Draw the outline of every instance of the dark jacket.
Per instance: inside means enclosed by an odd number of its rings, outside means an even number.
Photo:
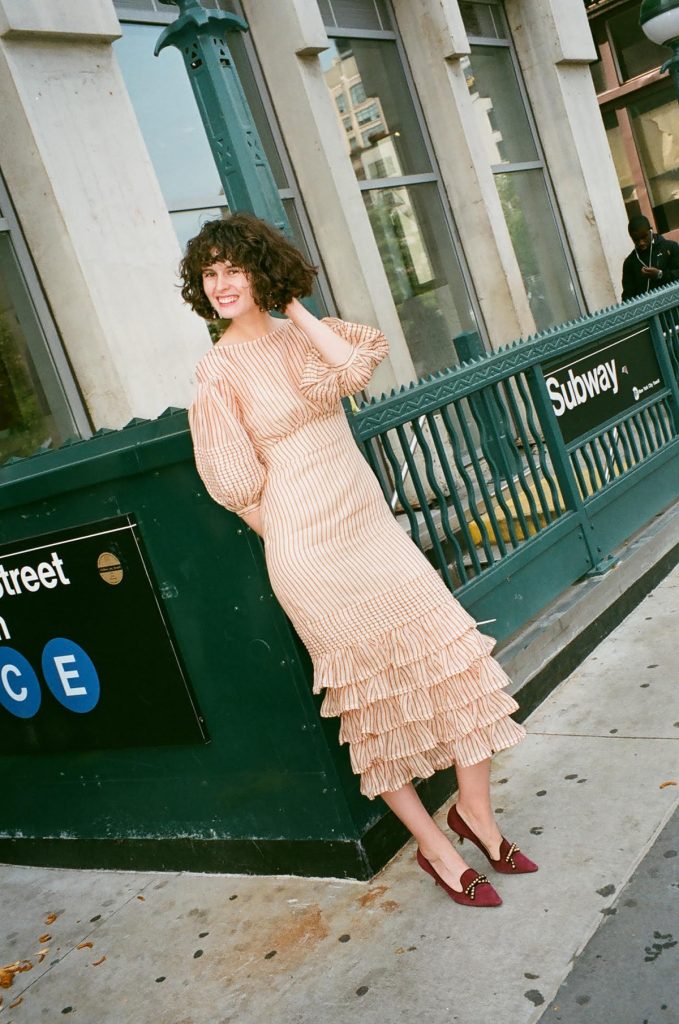
[[[661,279],[645,277],[642,273],[642,265],[648,265],[648,250],[642,254],[638,254],[635,248],[623,262],[622,287],[622,301],[645,293],[650,290],[679,280],[679,244],[667,239],[660,235],[654,235],[651,259],[651,265],[662,270],[662,275]]]

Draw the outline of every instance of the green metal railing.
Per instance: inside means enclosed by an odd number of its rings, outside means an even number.
[[[669,286],[652,294],[558,327],[366,403],[350,418],[354,435],[396,511],[406,519],[411,535],[446,582],[478,619],[492,619],[498,639],[514,631],[567,586],[584,575],[602,573],[615,564],[611,552],[679,495],[679,287]],[[645,345],[658,375],[647,396],[635,389],[633,405],[566,440],[546,384],[555,361],[578,362],[585,354],[603,359],[615,347],[635,354]],[[626,375],[627,364],[615,368]]]

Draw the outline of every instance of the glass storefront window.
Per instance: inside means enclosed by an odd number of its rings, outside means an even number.
[[[141,130],[170,214],[225,206],[225,197],[182,59],[178,51],[169,46],[159,58],[154,58],[153,53],[160,29],[156,25],[124,24],[122,37],[113,44]],[[154,87],[149,87],[149,68],[154,70]],[[183,225],[187,218],[181,217],[180,221]]]
[[[431,163],[425,145],[422,132],[403,72],[396,44],[389,40],[375,40],[338,38],[330,41],[330,47],[319,55],[327,86],[334,97],[348,93],[351,102],[347,110],[358,128],[371,120],[377,122],[372,130],[360,134],[361,146],[353,149],[352,160],[357,179],[364,180],[376,177],[372,169],[375,161],[382,160],[389,169],[384,176],[397,177],[431,171]]]
[[[377,31],[392,28],[385,0],[319,0],[319,7],[325,26],[332,28],[346,28]]]
[[[495,2],[466,2],[460,1],[459,6],[467,34],[473,36],[491,38],[504,38],[507,34],[504,22],[504,14],[502,10]]]
[[[227,214],[228,206],[184,64],[178,50],[168,47],[157,59],[152,54],[161,30],[161,25],[124,20],[122,37],[114,44],[131,100],[181,247],[198,232],[204,222]],[[228,33],[227,40],[240,81],[276,185],[281,195],[295,241],[316,265],[320,262],[287,158],[282,154],[283,146],[262,95],[266,90],[257,77],[254,65],[256,58],[243,33]],[[310,303],[315,312],[325,315],[331,304],[328,284],[321,267]],[[213,5],[243,16],[240,5],[230,0],[214,1]],[[337,96],[338,111],[346,108],[347,97]],[[116,0],[121,18],[125,13],[120,0]]]
[[[565,259],[561,242],[541,169],[496,174],[495,179],[503,210],[537,329],[541,330],[576,317],[579,313],[579,305]]]
[[[637,100],[628,106],[635,142],[645,171],[649,195],[658,231],[663,232],[679,227],[679,113],[673,87],[669,86]]]
[[[639,26],[639,3],[632,0],[621,0],[609,9],[601,4],[593,6],[590,23],[600,59],[592,68],[594,84],[598,95],[602,117],[628,217],[643,215],[649,219],[654,229],[677,241],[679,237],[679,147],[676,141],[679,136],[679,109],[670,79],[659,74],[661,65],[669,58],[669,49],[650,43]]]
[[[418,377],[443,369],[454,361],[451,340],[458,332],[475,329],[474,315],[460,274],[436,184],[421,184],[363,191],[364,200]]]
[[[146,144],[168,207],[178,225],[178,234],[186,234],[179,227],[187,221],[187,216],[176,217],[182,211],[198,211],[202,208],[211,216],[215,207],[225,206],[225,197],[191,87],[179,52],[171,47],[164,50],[160,58],[154,58],[153,52],[159,33],[159,26],[132,23],[124,25],[124,35],[114,45]],[[288,183],[267,120],[256,83],[239,34],[229,34],[228,43],[264,149],[278,188],[285,188]],[[154,73],[154,89],[149,88],[149,69],[152,65]]]
[[[34,307],[8,231],[1,231],[0,236],[0,465],[11,457],[28,456],[38,451],[58,446],[68,437],[78,433],[61,383]]]
[[[495,173],[495,182],[537,330],[541,330],[578,315],[580,309],[564,247],[546,185],[544,172],[519,85],[510,50],[506,47],[473,45],[471,57],[461,60],[488,160]],[[503,165],[512,168],[502,172]]]
[[[321,65],[351,159],[418,378],[454,364],[457,360],[452,339],[457,333],[477,327],[469,292],[464,279],[422,121],[417,110],[394,33],[390,31],[379,38],[334,34],[327,50],[320,54]],[[334,4],[336,17],[350,18],[352,5],[355,16],[349,27],[367,19],[372,5],[370,0],[353,0],[353,4]],[[346,113],[353,120],[350,133],[336,103],[338,96],[349,97]]]
[[[491,166],[508,163],[534,161],[538,159],[538,153],[519,88],[510,51],[503,47],[476,46],[472,46],[472,56],[461,60],[476,115],[478,128],[486,149],[486,154]]]
[[[638,195],[638,186],[633,174],[619,121],[615,111],[609,111],[603,115],[604,125],[625,204],[628,220],[642,213]]]

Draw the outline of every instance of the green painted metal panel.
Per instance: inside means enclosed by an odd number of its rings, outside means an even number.
[[[588,526],[577,513],[571,513],[548,527],[540,537],[540,542],[507,556],[500,564],[459,590],[457,595],[468,611],[479,621],[496,620],[481,627],[483,632],[492,635],[499,641],[504,641],[537,614],[569,585],[583,576],[592,567],[585,536]]]
[[[336,750],[336,723],[321,724],[306,657],[270,590],[259,538],[208,497],[194,469],[184,412],[149,423],[143,423],[8,466],[0,472],[0,541],[19,541],[68,526],[93,523],[130,512],[137,520],[161,600],[206,722],[211,742],[179,748],[151,748],[0,758],[0,771],[14,780],[3,806],[2,835],[73,837],[90,840],[143,839],[229,840],[346,841],[356,847],[362,834],[384,814],[383,806],[361,799],[345,750]],[[143,643],[143,637],[112,636],[112,657],[117,643]]]
[[[610,551],[622,544],[645,523],[649,521],[677,500],[679,485],[679,437],[673,444],[649,457],[633,474],[612,483],[607,493],[596,495],[587,502],[587,515]]]

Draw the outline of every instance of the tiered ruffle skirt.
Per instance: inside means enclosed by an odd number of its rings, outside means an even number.
[[[341,717],[340,741],[349,743],[352,769],[361,776],[361,792],[369,798],[398,789],[415,778],[425,778],[452,765],[471,766],[522,740],[526,731],[508,717],[519,707],[504,689],[510,680],[491,655],[495,640],[481,634],[468,614],[432,573],[424,580],[412,582],[398,595],[380,595],[363,608],[352,607],[344,632],[337,616],[332,617],[333,649],[323,651],[317,641],[328,624],[318,621],[312,631],[316,638],[308,644],[314,663],[314,693],[326,690],[320,714]],[[393,605],[387,611],[392,623],[399,613],[404,618],[382,631],[366,630],[366,617],[384,617],[385,603]],[[432,593],[432,574],[436,580],[437,604],[422,609],[422,594]],[[356,621],[361,621],[370,638],[356,642]]]

